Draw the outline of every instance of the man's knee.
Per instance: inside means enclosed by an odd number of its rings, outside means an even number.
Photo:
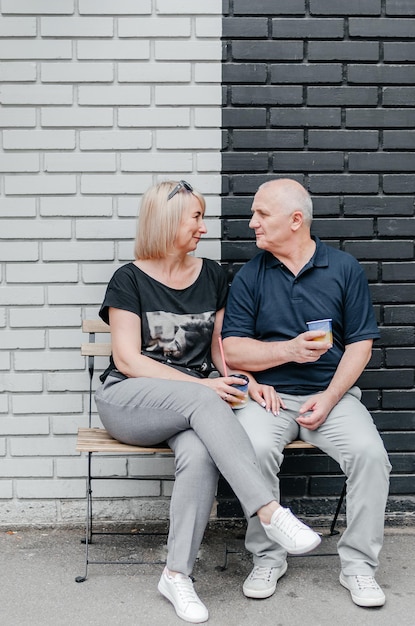
[[[363,471],[366,477],[373,476],[371,477],[379,476],[383,474],[387,475],[391,468],[388,456],[382,441],[379,437],[369,442],[365,441],[356,442],[353,450],[352,457],[355,461],[352,461],[352,466],[357,473],[361,475]]]
[[[273,418],[261,407],[256,403],[251,400],[246,408],[237,411],[237,416],[240,422],[248,436],[255,451],[256,455],[259,460],[273,458],[277,458],[280,465],[284,456],[279,451],[277,439],[274,429]]]
[[[256,455],[259,460],[264,459],[274,458],[278,458],[280,464],[283,458],[276,445],[272,440],[272,438],[261,436],[253,436],[250,440],[255,451]]]

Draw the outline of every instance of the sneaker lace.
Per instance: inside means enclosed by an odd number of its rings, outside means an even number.
[[[193,602],[200,603],[199,599],[194,589],[192,580],[188,577],[182,576],[176,576],[174,579],[174,585],[176,589],[178,594],[183,602],[189,603]]]
[[[292,514],[290,510],[286,509],[278,517],[276,522],[279,530],[291,539],[295,537],[300,530],[301,530],[307,527],[301,522]]]
[[[374,577],[366,575],[357,575],[356,578],[356,582],[360,590],[370,589],[374,590],[378,590],[380,588],[379,587]]]
[[[270,581],[272,574],[272,569],[274,568],[270,568],[262,566],[255,566],[252,571],[250,575],[250,579],[251,581],[259,579],[262,580]]]

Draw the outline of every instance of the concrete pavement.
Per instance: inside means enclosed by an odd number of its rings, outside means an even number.
[[[364,609],[353,605],[348,592],[338,583],[339,561],[336,551],[336,537],[324,537],[322,543],[310,556],[288,557],[288,573],[279,581],[275,595],[265,600],[249,600],[243,596],[241,588],[244,579],[251,569],[251,558],[243,549],[243,525],[230,523],[223,525],[214,522],[207,531],[194,573],[198,593],[209,609],[209,626],[348,626],[358,623],[362,626],[415,626],[415,527],[387,528],[377,579],[387,595],[386,605],[380,609]],[[9,626],[72,626],[76,624],[91,626],[183,626],[184,622],[175,616],[173,607],[157,592],[157,584],[163,565],[90,565],[87,582],[76,583],[74,578],[84,572],[84,547],[80,541],[82,530],[73,528],[16,530],[1,528],[0,533],[0,623]],[[144,552],[145,559],[165,559],[165,536],[137,538],[133,536],[104,536],[96,538],[90,558],[136,558]],[[229,548],[239,551],[229,555],[228,568],[222,572],[225,541]]]

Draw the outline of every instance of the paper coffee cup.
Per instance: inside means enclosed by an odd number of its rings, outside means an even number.
[[[230,401],[229,404],[233,410],[242,408],[246,406],[248,402],[248,386],[249,380],[247,376],[243,374],[229,374],[233,377],[241,378],[241,384],[232,384],[232,386],[244,392],[244,397],[237,399],[239,400],[234,402]]]
[[[319,341],[328,342],[332,344],[333,343],[332,326],[332,321],[329,317],[328,319],[316,320],[307,322],[307,326],[309,331],[320,330],[325,330],[325,335],[321,337],[316,337],[312,340]]]

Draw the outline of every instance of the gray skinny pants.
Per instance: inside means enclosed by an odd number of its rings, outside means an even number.
[[[281,409],[279,417],[267,412],[256,403],[250,400],[247,407],[238,412],[238,418],[251,439],[264,475],[278,502],[280,497],[278,473],[283,460],[283,451],[286,444],[297,438],[316,446],[338,462],[347,479],[347,497],[346,518],[347,526],[340,539],[337,546],[344,575],[374,575],[378,564],[378,557],[383,543],[385,510],[389,487],[389,475],[391,467],[381,438],[368,411],[360,401],[361,393],[359,387],[353,387],[343,397],[330,413],[326,421],[314,432],[299,426],[295,419],[301,406],[309,396],[296,396],[279,393],[288,409]],[[248,526],[246,536],[246,547],[254,556],[254,564],[270,567],[280,566],[286,557],[285,551],[278,545],[271,543],[255,518],[248,519]]]
[[[94,394],[101,421],[107,430],[114,438],[127,444],[149,446],[166,441],[175,453],[175,481],[171,499],[167,565],[170,570],[190,575],[208,522],[216,491],[219,472],[224,476],[242,503],[249,518],[260,508],[273,500],[272,490],[266,485],[253,449],[248,437],[229,406],[211,389],[198,383],[147,378],[130,378],[122,380],[110,375]]]

